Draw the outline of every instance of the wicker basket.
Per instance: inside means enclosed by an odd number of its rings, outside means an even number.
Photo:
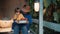
[[[12,27],[13,20],[0,20],[0,28]]]
[[[0,32],[10,32],[12,30],[12,26],[13,20],[0,20]]]

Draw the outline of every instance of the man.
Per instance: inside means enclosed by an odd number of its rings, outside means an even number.
[[[32,23],[32,16],[29,14],[30,10],[30,6],[26,5],[24,5],[21,11],[25,18],[28,18],[26,19],[30,22],[27,24],[26,25],[28,31]]]

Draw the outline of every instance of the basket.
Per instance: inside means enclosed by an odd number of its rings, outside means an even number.
[[[0,20],[0,32],[10,32],[12,30],[12,26],[13,20]]]
[[[0,20],[0,28],[2,28],[11,27],[13,22],[13,20]]]

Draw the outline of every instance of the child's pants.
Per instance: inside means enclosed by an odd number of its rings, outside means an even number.
[[[14,27],[14,34],[19,34],[20,31],[22,31],[22,34],[28,34],[28,30],[26,26],[24,25],[16,24]]]

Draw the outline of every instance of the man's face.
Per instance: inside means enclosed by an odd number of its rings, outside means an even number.
[[[29,10],[30,10],[30,6],[26,6],[26,9]]]
[[[25,14],[29,12],[30,10],[30,6],[26,6],[26,8],[23,8],[23,13]]]
[[[30,6],[26,6],[25,10],[23,11],[26,13],[30,11]]]

